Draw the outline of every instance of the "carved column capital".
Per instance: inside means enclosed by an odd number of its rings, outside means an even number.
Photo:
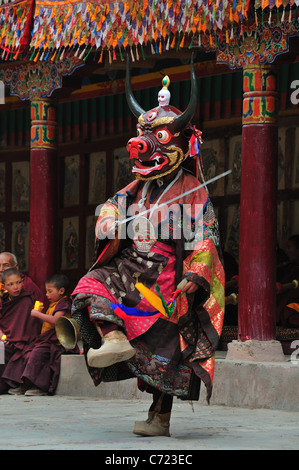
[[[258,124],[271,124],[273,125],[277,123],[277,75],[274,67],[270,65],[247,65],[243,70],[243,108],[242,121],[243,125]]]
[[[37,98],[31,101],[31,149],[56,149],[57,145],[57,132],[56,109],[56,104],[54,100],[47,98]]]
[[[50,97],[54,90],[62,87],[62,80],[63,76],[72,74],[74,70],[80,66],[84,65],[83,61],[74,58],[56,62],[50,62],[39,61],[36,63],[15,64],[10,66],[6,66],[5,69],[0,69],[0,80],[4,82],[5,85],[9,86],[11,95],[16,95],[22,100],[31,100],[41,98]]]

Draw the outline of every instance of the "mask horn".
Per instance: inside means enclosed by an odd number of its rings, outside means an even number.
[[[129,57],[127,54],[126,75],[126,80],[125,89],[127,102],[129,107],[131,111],[137,119],[141,114],[145,113],[145,109],[144,111],[137,102],[133,95],[132,89],[131,89],[130,68]]]
[[[176,118],[175,123],[176,123],[176,127],[179,131],[180,130],[184,129],[188,123],[192,119],[195,114],[197,106],[197,86],[193,60],[193,54],[192,52],[190,65],[191,81],[191,93],[190,100],[188,106],[184,112]]]

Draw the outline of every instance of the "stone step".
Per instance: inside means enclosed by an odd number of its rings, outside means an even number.
[[[299,394],[298,390],[299,376],[299,361],[291,361],[289,357],[285,355],[285,362],[254,362],[230,360],[226,360],[226,353],[222,351],[217,351],[216,358],[213,393],[210,404],[223,405],[234,407],[244,407],[278,409],[290,411],[299,411]],[[61,360],[61,369],[59,383],[56,391],[57,395],[89,397],[104,399],[134,399],[151,400],[151,394],[140,392],[137,387],[137,378],[116,382],[103,383],[95,387],[86,367],[84,356],[80,355],[62,355]],[[200,402],[206,403],[204,384],[200,394]]]

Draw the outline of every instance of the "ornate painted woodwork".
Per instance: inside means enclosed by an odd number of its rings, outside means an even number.
[[[52,149],[56,149],[57,145],[57,131],[56,110],[55,103],[50,99],[37,99],[31,102],[31,149],[36,148]]]
[[[277,99],[276,76],[271,66],[265,66],[253,65],[251,66],[246,66],[243,70],[243,112],[242,119],[243,125],[254,124],[275,124],[277,120]]]

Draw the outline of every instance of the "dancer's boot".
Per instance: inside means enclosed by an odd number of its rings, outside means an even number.
[[[136,434],[144,436],[170,436],[169,427],[170,429],[170,417],[171,413],[160,414],[153,411],[148,413],[148,419],[145,421],[136,421],[135,426],[133,432]]]
[[[135,349],[131,345],[127,338],[123,332],[118,330],[114,330],[103,336],[103,342],[102,346],[98,349],[90,348],[87,354],[87,362],[89,366],[93,367],[97,367],[101,368],[109,366],[119,362],[125,361],[133,357],[136,353]]]

